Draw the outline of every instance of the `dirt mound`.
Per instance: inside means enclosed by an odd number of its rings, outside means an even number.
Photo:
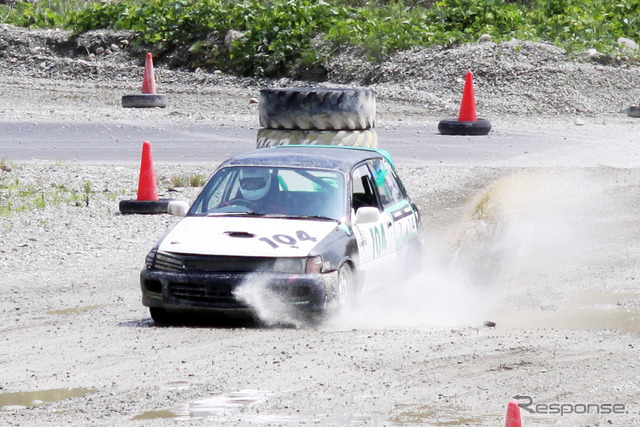
[[[457,111],[467,70],[473,70],[479,112],[485,115],[505,114],[530,115],[581,114],[585,115],[622,114],[629,105],[635,105],[640,91],[640,75],[636,67],[618,63],[603,65],[604,59],[593,52],[579,57],[569,55],[560,48],[546,44],[512,40],[505,43],[481,42],[449,49],[439,48],[415,49],[398,53],[384,62],[371,64],[358,49],[348,49],[324,64],[329,80],[325,82],[297,81],[285,78],[277,80],[256,79],[200,70],[188,71],[167,68],[161,62],[155,66],[159,77],[169,92],[185,93],[193,90],[193,85],[241,88],[300,86],[367,86],[375,89],[381,99],[412,104],[432,113],[453,112]],[[3,25],[0,29],[0,76],[21,79],[49,79],[78,82],[93,81],[109,86],[119,82],[137,81],[144,61],[144,48],[134,46],[134,33],[98,31],[87,33],[75,38],[69,32],[58,30],[29,30]]]

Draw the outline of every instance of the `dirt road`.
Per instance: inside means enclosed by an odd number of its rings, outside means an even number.
[[[379,102],[380,128],[392,132],[409,122],[419,128],[413,143],[425,142],[431,151],[425,159],[405,156],[402,145],[383,147],[398,153],[400,173],[423,214],[427,252],[413,279],[401,282],[389,277],[368,285],[355,312],[313,328],[286,325],[287,313],[261,312],[271,325],[236,324],[157,328],[140,302],[138,274],[148,249],[176,219],[165,216],[123,216],[118,213],[118,200],[136,197],[138,166],[134,163],[91,164],[63,159],[27,162],[2,156],[1,186],[0,309],[0,425],[173,425],[179,420],[190,425],[503,425],[508,401],[519,395],[524,425],[640,425],[638,342],[640,327],[640,298],[637,260],[640,255],[640,173],[635,135],[639,122],[614,116],[577,117],[495,118],[495,132],[488,137],[443,140],[434,136],[432,118],[423,118],[417,105]],[[49,96],[19,80],[3,83],[3,122],[76,124],[90,119],[117,127],[140,121],[159,127],[171,123],[217,126],[234,122],[246,126],[255,119],[250,89],[176,94],[175,107],[164,111],[124,111],[117,106],[119,95],[97,86],[91,95],[75,85],[41,81]],[[170,177],[210,173],[215,164],[174,161],[155,164],[163,196],[193,201],[198,188],[170,188]],[[33,103],[12,102],[21,95]]]

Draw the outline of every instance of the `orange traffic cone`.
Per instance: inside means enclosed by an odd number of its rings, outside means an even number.
[[[154,169],[150,142],[144,141],[143,146],[139,183],[137,200],[141,201],[158,200],[158,196],[156,178]]]
[[[468,71],[466,77],[461,106],[458,121],[477,121],[477,117],[475,96],[473,82],[473,73],[470,71]]]
[[[145,69],[143,78],[142,93],[145,94],[156,94],[156,82],[154,70],[153,65],[153,59],[151,53],[147,53],[145,61]]]
[[[168,206],[172,199],[159,199],[158,194],[156,178],[153,163],[151,145],[149,141],[144,141],[143,146],[140,173],[137,196],[137,200],[121,200],[119,204],[119,209],[122,214],[146,214],[167,213]]]
[[[165,108],[167,104],[166,95],[157,93],[155,74],[153,64],[153,58],[151,53],[146,53],[145,66],[143,78],[142,90],[142,94],[124,95],[122,98],[122,108],[149,108],[154,107]]]
[[[509,402],[507,410],[507,415],[506,420],[505,427],[522,427],[521,419],[520,414],[520,409],[516,400],[513,400]]]
[[[490,131],[492,126],[489,120],[477,117],[476,109],[475,94],[473,84],[473,75],[471,71],[467,71],[462,101],[459,114],[458,119],[444,119],[439,122],[438,127],[439,132],[444,135],[487,135]]]

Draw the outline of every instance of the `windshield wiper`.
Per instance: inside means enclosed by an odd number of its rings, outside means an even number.
[[[322,220],[338,221],[337,219],[325,216],[315,215],[292,215],[286,217],[290,218],[301,219]]]
[[[267,214],[256,212],[251,211],[249,212],[211,212],[206,215],[209,216],[239,216],[260,217],[265,216],[269,214]]]

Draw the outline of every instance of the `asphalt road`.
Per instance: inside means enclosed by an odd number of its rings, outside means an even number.
[[[636,143],[640,122],[626,117],[614,117],[603,120],[560,118],[537,119],[533,122],[522,119],[506,119],[493,123],[493,131],[487,136],[443,136],[438,133],[436,120],[409,123],[395,122],[383,123],[377,130],[380,147],[389,151],[399,163],[406,165],[487,166],[542,166],[585,167],[594,166],[635,167],[640,165],[640,145]],[[91,163],[135,163],[140,161],[142,141],[151,141],[153,149],[154,161],[167,163],[218,162],[230,156],[255,148],[257,126],[244,124],[208,125],[134,125],[127,123],[104,123],[0,122],[0,159],[11,161],[73,161]]]

